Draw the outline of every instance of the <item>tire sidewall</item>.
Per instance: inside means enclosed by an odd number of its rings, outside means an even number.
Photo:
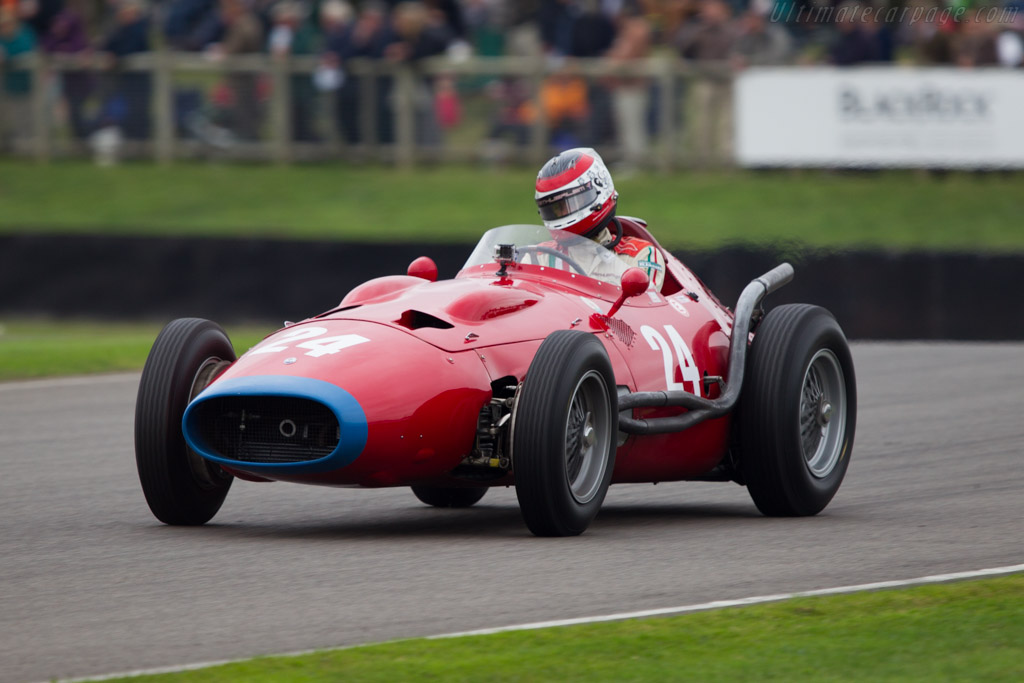
[[[216,477],[212,483],[194,472],[189,448],[182,432],[182,417],[189,402],[197,374],[207,360],[214,359],[234,361],[235,353],[226,333],[216,323],[201,319],[179,319],[168,324],[157,337],[142,373],[136,405],[135,426],[136,461],[144,494],[153,514],[163,522],[176,525],[205,524],[219,509],[233,480],[230,476]]]
[[[780,465],[784,473],[782,481],[790,500],[804,502],[797,505],[801,514],[813,514],[824,508],[833,498],[843,479],[849,465],[856,418],[856,391],[853,381],[853,363],[846,340],[838,326],[830,315],[817,315],[810,318],[809,323],[802,333],[797,335],[785,370],[783,396],[797,398],[787,402],[782,420],[791,427],[783,433],[782,453],[794,453],[800,457],[782,457]],[[822,349],[830,350],[839,362],[846,391],[844,410],[846,419],[842,436],[839,459],[827,475],[820,478],[812,474],[803,456],[799,425],[800,397],[805,376],[815,355]]]
[[[856,384],[852,357],[844,334],[832,315],[822,308],[801,303],[774,308],[762,322],[750,347],[747,371],[738,413],[740,456],[740,472],[751,496],[763,514],[774,516],[801,516],[818,514],[831,500],[842,482],[849,465],[856,425]],[[800,435],[800,404],[804,379],[813,357],[825,348],[835,356],[843,375],[846,399],[843,409],[846,418],[837,462],[826,476],[820,478],[811,473],[804,457]]]
[[[513,465],[515,469],[517,494],[528,525],[538,535],[576,535],[584,531],[596,515],[604,501],[614,468],[618,412],[613,369],[604,346],[595,336],[584,332],[569,332],[559,337],[557,332],[545,341],[568,343],[558,355],[562,356],[558,373],[553,376],[536,376],[535,365],[546,349],[542,346],[524,381],[513,439]],[[608,405],[608,450],[604,458],[604,466],[595,495],[588,502],[580,503],[572,493],[566,469],[565,453],[566,425],[571,402],[582,378],[593,369],[604,383]],[[546,508],[542,513],[547,523],[540,526],[532,522],[526,508],[530,503],[524,500],[524,493],[532,493],[533,505]],[[541,399],[540,394],[546,394],[553,409],[548,411],[531,411],[526,404]],[[523,438],[525,428],[539,430],[535,444],[539,443],[540,452],[526,452],[533,447]],[[527,426],[523,424],[524,417],[535,424]]]

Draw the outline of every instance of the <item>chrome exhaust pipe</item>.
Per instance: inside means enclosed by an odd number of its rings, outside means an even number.
[[[749,335],[755,312],[766,295],[777,290],[792,280],[795,269],[788,263],[782,263],[748,284],[739,296],[734,317],[729,356],[729,379],[719,398],[711,400],[683,391],[635,392],[620,397],[618,403],[620,411],[652,407],[685,407],[689,412],[676,416],[659,418],[637,419],[619,415],[619,430],[629,434],[660,434],[682,431],[707,419],[720,417],[732,410],[739,398],[744,376]]]

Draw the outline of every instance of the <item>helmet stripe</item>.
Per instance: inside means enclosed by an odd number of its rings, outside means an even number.
[[[578,178],[590,168],[594,161],[592,156],[585,154],[581,154],[571,166],[557,175],[544,178],[538,177],[536,187],[536,192],[547,192],[555,190]]]

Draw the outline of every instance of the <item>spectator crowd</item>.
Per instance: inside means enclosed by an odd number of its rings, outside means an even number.
[[[432,56],[547,56],[554,67],[536,102],[525,80],[506,76],[468,82],[445,76],[423,79],[416,91],[416,136],[428,145],[462,120],[465,89],[476,88],[490,102],[488,138],[524,145],[541,106],[555,145],[598,144],[615,136],[628,162],[638,162],[647,148],[660,94],[648,78],[620,76],[585,80],[559,68],[574,58],[603,57],[622,63],[671,52],[694,63],[711,62],[736,70],[754,65],[904,63],[931,65],[1020,67],[1024,57],[1024,0],[863,0],[204,0],[0,0],[0,147],[13,136],[24,136],[34,123],[30,103],[32,72],[11,65],[11,59],[38,51],[82,62],[82,69],[63,69],[55,80],[62,114],[72,139],[84,139],[111,127],[130,140],[151,136],[152,77],[146,72],[118,68],[124,58],[158,48],[199,53],[214,61],[235,55],[312,56],[319,64],[314,73],[293,73],[289,78],[293,140],[320,141],[323,126],[317,124],[317,103],[330,93],[336,135],[350,143],[366,141],[365,118],[358,113],[364,78],[346,70],[348,61],[361,58],[411,64]],[[209,89],[175,90],[174,115],[178,131],[216,144],[259,139],[265,126],[266,77],[256,72],[232,71]],[[393,79],[377,76],[374,84],[376,120],[372,133],[378,142],[392,142]],[[694,106],[720,107],[729,95],[720,83],[709,82],[691,92]],[[699,137],[712,141],[725,133],[708,130]]]

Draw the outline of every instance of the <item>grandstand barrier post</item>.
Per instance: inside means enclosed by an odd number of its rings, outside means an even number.
[[[6,142],[4,138],[7,134],[7,132],[5,128],[8,115],[5,109],[6,105],[4,88],[0,86],[0,159],[4,155],[6,151],[4,147]]]
[[[376,85],[377,73],[372,61],[364,59],[355,59],[345,64],[345,70],[349,77],[357,77],[358,89],[356,93],[356,138],[353,144],[346,145],[350,152],[358,152],[360,158],[365,160],[378,157],[376,142],[377,138],[377,90]]]
[[[396,126],[395,135],[396,153],[395,158],[397,165],[401,168],[410,168],[415,165],[416,155],[416,84],[417,78],[411,68],[406,65],[400,65],[397,71],[395,95],[395,120]]]
[[[696,160],[697,140],[697,133],[700,129],[701,117],[699,110],[695,103],[694,90],[698,79],[692,70],[686,69],[680,77],[681,86],[679,103],[680,115],[680,143],[678,152],[681,160],[681,165],[685,168],[690,169],[701,166]]]
[[[288,164],[291,160],[291,103],[290,80],[291,66],[287,55],[281,55],[270,59],[270,68],[272,83],[270,103],[270,117],[271,155],[273,160],[280,164]]]
[[[676,128],[679,122],[675,114],[675,85],[676,61],[671,58],[666,58],[660,62],[658,81],[661,92],[658,117],[660,126],[660,139],[661,153],[658,159],[660,171],[669,172],[674,168],[676,159]]]
[[[360,124],[359,128],[360,134],[359,142],[368,158],[379,159],[380,155],[378,146],[379,136],[378,122],[382,113],[379,109],[378,80],[379,76],[375,64],[364,60],[362,65],[373,68],[364,69],[362,79],[360,83],[360,97],[359,108]]]
[[[50,123],[47,102],[47,65],[45,54],[41,51],[37,51],[32,57],[30,64],[32,75],[31,105],[33,124],[32,128],[33,136],[33,153],[36,160],[41,163],[49,162],[51,156]]]
[[[331,157],[342,158],[346,156],[346,147],[343,134],[339,128],[340,112],[337,91],[331,91],[318,98],[319,106],[318,110],[326,120],[324,144]]]
[[[718,139],[719,145],[716,150],[716,165],[724,169],[736,166],[735,148],[736,144],[736,127],[734,102],[735,96],[735,75],[730,72],[722,75],[724,99],[719,102],[720,106],[717,115],[720,122],[725,121],[725,130],[720,132]]]
[[[535,115],[531,127],[531,135],[529,149],[529,155],[533,165],[539,166],[545,162],[548,133],[548,126],[542,100],[542,93],[543,85],[546,75],[546,65],[543,57],[538,56],[531,71],[531,98],[534,104]]]
[[[166,48],[162,47],[156,52],[153,79],[154,84],[152,109],[154,117],[154,156],[157,163],[162,164],[170,164],[174,158],[175,131],[174,120],[172,70],[171,57]]]

